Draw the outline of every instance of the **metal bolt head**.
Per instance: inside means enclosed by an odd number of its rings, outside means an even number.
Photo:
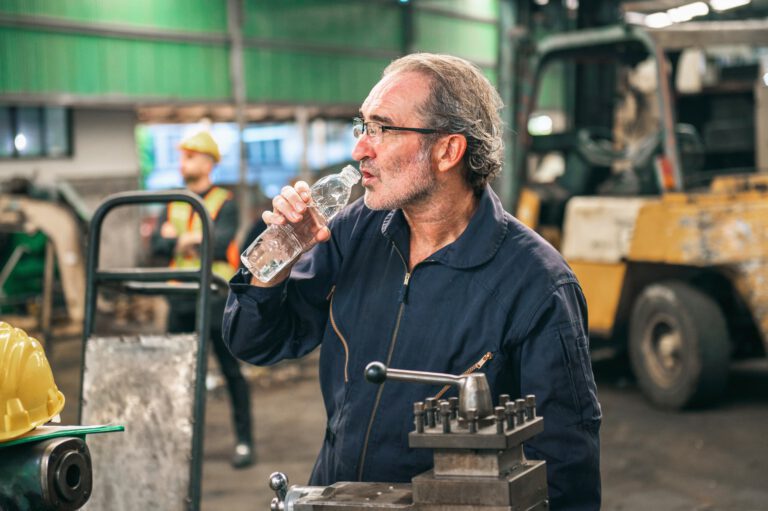
[[[535,395],[530,394],[525,397],[525,402],[526,420],[532,420],[536,417],[535,402]]]
[[[429,428],[435,427],[436,423],[436,404],[437,400],[433,397],[425,399],[426,421]]]
[[[449,402],[451,406],[452,414],[452,416],[454,419],[458,417],[458,405],[459,401],[458,397],[454,396],[449,398]]]
[[[472,408],[467,410],[468,430],[469,433],[477,433],[477,428],[478,410],[476,409]]]
[[[517,404],[513,401],[508,401],[505,405],[505,413],[507,421],[507,429],[514,429],[516,425],[517,411]]]
[[[520,398],[515,400],[517,416],[517,420],[518,424],[522,424],[525,420],[525,399]]]
[[[504,407],[500,406],[494,407],[494,417],[497,429],[497,433],[499,434],[503,433],[504,429],[505,416],[504,411]]]
[[[451,429],[451,416],[452,412],[450,403],[446,400],[442,400],[439,405],[440,409],[440,414],[442,418],[443,433],[450,433]]]
[[[414,402],[414,410],[415,428],[417,433],[424,433],[424,414],[425,416],[424,403],[422,402]]]

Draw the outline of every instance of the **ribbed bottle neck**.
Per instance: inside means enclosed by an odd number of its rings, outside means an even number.
[[[358,169],[351,165],[346,165],[342,170],[340,174],[341,177],[344,182],[351,187],[358,182],[361,178],[361,174]]]

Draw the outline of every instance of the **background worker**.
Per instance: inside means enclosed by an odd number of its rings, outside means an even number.
[[[201,197],[213,220],[213,273],[228,281],[234,274],[239,264],[239,253],[234,241],[238,225],[238,211],[230,191],[212,184],[211,172],[220,159],[219,147],[209,133],[203,131],[183,140],[179,147],[181,155],[180,169],[186,188]],[[232,464],[236,468],[242,468],[253,464],[255,457],[251,427],[250,390],[247,382],[243,376],[238,362],[223,343],[221,324],[225,301],[225,296],[215,293],[211,295],[210,318],[210,335],[216,356],[227,383],[233,409],[233,417],[236,441]],[[200,266],[199,248],[202,241],[202,226],[198,215],[194,214],[190,205],[182,202],[175,202],[168,205],[157,222],[157,226],[152,236],[152,248],[154,255],[169,257],[171,267],[182,268],[186,267],[195,268]],[[196,304],[193,295],[169,299],[168,331],[172,333],[191,332],[195,331],[195,318]]]
[[[406,482],[433,465],[430,450],[408,448],[408,433],[413,427],[412,403],[437,394],[441,387],[391,381],[377,387],[365,381],[363,368],[376,359],[394,368],[456,374],[475,369],[486,374],[493,396],[535,394],[545,430],[524,445],[527,457],[546,460],[551,510],[592,510],[600,508],[599,437],[601,414],[589,357],[585,299],[575,276],[555,249],[505,211],[489,183],[501,171],[503,151],[500,96],[477,67],[462,59],[444,55],[412,54],[392,62],[364,102],[352,130],[357,139],[352,155],[359,163],[365,195],[335,217],[328,228],[317,232],[318,244],[289,269],[265,285],[241,269],[230,282],[230,294],[224,318],[225,339],[235,354],[255,364],[269,364],[307,354],[321,343],[320,379],[328,420],[325,438],[310,480],[311,485],[327,485],[339,481]],[[307,210],[309,186],[300,181],[273,199],[273,211],[263,214],[267,224],[297,223]]]

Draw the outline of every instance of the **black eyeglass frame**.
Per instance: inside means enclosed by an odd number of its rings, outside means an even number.
[[[420,128],[404,127],[384,125],[376,121],[364,121],[362,118],[356,117],[353,120],[353,134],[357,126],[363,126],[360,135],[354,137],[357,138],[363,134],[368,132],[367,124],[378,124],[383,134],[385,130],[397,131],[408,131],[423,134],[433,134],[444,133],[443,131],[429,128]]]

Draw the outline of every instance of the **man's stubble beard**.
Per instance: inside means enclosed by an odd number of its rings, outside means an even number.
[[[432,144],[423,144],[418,153],[408,162],[401,159],[396,160],[391,164],[397,173],[406,168],[419,169],[410,178],[404,190],[398,192],[398,196],[383,197],[381,204],[372,204],[371,192],[367,189],[365,190],[364,201],[368,208],[374,210],[390,210],[401,209],[428,201],[437,190],[438,184],[430,163],[430,156]],[[368,167],[378,170],[377,175],[381,178],[381,170],[372,165]]]

